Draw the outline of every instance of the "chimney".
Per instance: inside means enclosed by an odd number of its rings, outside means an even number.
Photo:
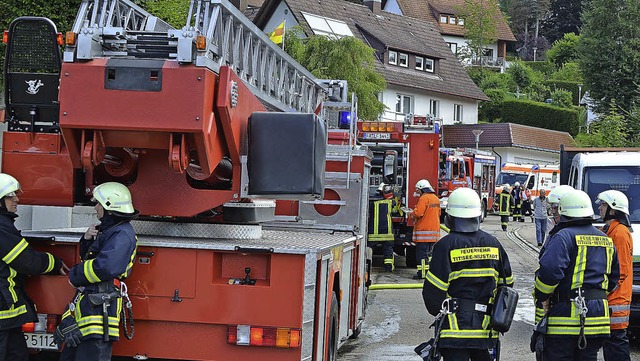
[[[380,15],[381,11],[381,4],[382,0],[363,0],[363,5],[367,6],[374,14],[379,15]]]
[[[247,11],[248,4],[248,0],[230,0],[231,3],[242,12],[244,12],[246,9]]]

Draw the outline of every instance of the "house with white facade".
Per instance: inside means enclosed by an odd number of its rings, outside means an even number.
[[[408,114],[424,116],[430,114],[445,124],[477,124],[479,102],[488,99],[469,77],[460,63],[441,36],[438,28],[432,21],[407,17],[382,10],[382,2],[365,0],[363,5],[343,0],[321,0],[315,1],[293,0],[266,0],[254,17],[253,22],[265,32],[269,33],[285,20],[285,27],[300,26],[307,37],[318,35],[339,37],[354,36],[374,49],[376,58],[375,67],[387,82],[387,87],[379,97],[386,107],[382,120],[402,120]]]
[[[387,0],[384,4],[384,10],[406,16],[435,22],[443,38],[454,54],[465,54],[468,42],[465,37],[466,33],[464,13],[465,0]],[[465,65],[480,65],[504,71],[507,43],[515,43],[516,39],[501,11],[497,9],[493,21],[496,27],[497,41],[486,44],[482,58],[464,59]]]

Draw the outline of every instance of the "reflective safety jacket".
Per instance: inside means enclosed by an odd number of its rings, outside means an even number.
[[[507,192],[502,192],[499,196],[499,215],[503,216],[504,215],[509,216],[510,214],[510,209],[513,205],[513,200],[510,194],[506,193]]]
[[[16,228],[14,222],[17,214],[5,212],[0,214],[0,257],[2,261],[0,265],[0,331],[18,327],[25,323],[37,321],[37,318],[33,303],[27,295],[24,289],[24,275],[35,275],[58,271],[62,266],[62,261],[50,253],[34,251]]]
[[[413,242],[437,242],[440,234],[440,202],[438,197],[433,193],[428,192],[421,195],[411,215],[416,220],[414,225],[413,236]]]
[[[538,310],[542,301],[551,299],[548,321],[547,335],[553,337],[580,335],[580,314],[575,303],[570,301],[575,295],[575,290],[580,289],[586,292],[601,293],[604,297],[587,297],[586,305],[588,310],[584,324],[584,334],[588,337],[598,337],[610,335],[610,321],[608,303],[605,295],[615,288],[619,278],[619,266],[616,250],[611,239],[590,224],[573,224],[560,229],[548,240],[546,249],[539,258],[539,266],[535,278],[535,297]]]
[[[70,282],[78,289],[74,302],[76,307],[73,312],[67,309],[62,317],[74,316],[80,330],[84,338],[103,338],[103,322],[102,307],[90,304],[88,294],[116,291],[117,280],[123,280],[130,274],[136,252],[136,238],[133,228],[128,220],[123,220],[117,217],[107,215],[101,219],[101,223],[98,229],[98,235],[92,240],[80,239],[80,251],[82,262],[72,267],[69,273]],[[122,299],[118,298],[112,301],[108,309],[109,336],[112,341],[118,340],[120,315],[122,308]]]
[[[632,296],[633,270],[633,242],[631,234],[627,227],[614,219],[611,224],[605,227],[606,234],[612,239],[617,252],[620,265],[620,278],[618,282],[617,287],[608,297],[609,305],[611,312],[611,329],[626,329],[629,323],[630,309],[630,305]]]
[[[391,215],[394,201],[391,199],[380,199],[370,203],[370,207],[368,228],[369,232],[368,237],[369,241],[393,241],[394,238]]]
[[[443,238],[434,245],[433,251],[422,294],[425,305],[430,314],[437,315],[440,311],[443,300],[450,298],[455,298],[473,306],[446,316],[440,337],[439,346],[443,348],[468,348],[487,349],[494,346],[499,333],[489,329],[491,308],[497,285],[506,282],[508,286],[513,286],[513,278],[508,256],[499,241],[493,236],[481,230],[469,233],[453,232]]]

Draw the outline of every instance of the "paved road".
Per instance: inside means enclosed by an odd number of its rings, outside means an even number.
[[[433,336],[433,330],[428,328],[434,318],[427,313],[423,303],[420,289],[385,290],[370,290],[368,307],[362,333],[358,339],[348,341],[340,350],[338,360],[343,361],[388,361],[421,360],[413,351],[415,346]],[[529,350],[529,342],[533,323],[534,311],[532,295],[533,283],[533,274],[537,266],[537,250],[534,225],[529,218],[526,222],[510,223],[510,232],[501,231],[498,217],[489,216],[483,224],[482,229],[496,236],[502,243],[509,255],[515,278],[515,286],[520,296],[515,319],[510,331],[502,337],[502,349],[501,360],[508,361],[535,360],[534,356]],[[411,284],[418,285],[422,283],[411,279],[415,270],[404,267],[404,257],[395,258],[399,266],[392,274],[383,272],[381,258],[374,256],[374,269],[372,277],[373,284]],[[633,346],[632,359],[640,360],[640,343]]]

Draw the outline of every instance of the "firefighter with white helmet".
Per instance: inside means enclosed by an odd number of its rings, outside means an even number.
[[[552,189],[547,196],[550,207],[550,212],[553,217],[554,224],[559,224],[560,213],[559,215],[558,209],[560,201],[560,198],[569,192],[574,190],[574,188],[568,185],[561,185]]]
[[[616,287],[619,277],[619,265],[616,250],[610,238],[592,225],[594,214],[591,200],[585,192],[578,190],[573,190],[562,196],[559,205],[560,222],[557,232],[552,235],[545,245],[546,250],[540,255],[539,266],[535,276],[535,298],[536,306],[546,312],[547,326],[543,352],[548,360],[596,360],[598,350],[609,337],[610,322],[607,298],[607,294]],[[536,322],[546,315],[536,313]],[[534,334],[535,337],[544,337]]]
[[[498,213],[501,219],[501,227],[503,231],[507,231],[510,213],[514,203],[513,198],[510,192],[510,185],[506,183],[503,187],[502,192],[498,196]]]
[[[508,256],[501,244],[494,236],[480,229],[480,223],[482,208],[478,194],[470,188],[458,188],[450,194],[446,210],[445,223],[450,229],[450,233],[435,244],[422,294],[425,305],[430,314],[437,315],[442,309],[444,302],[453,305],[452,314],[445,318],[442,325],[438,345],[444,360],[490,360],[489,350],[495,347],[500,334],[487,326],[492,307],[491,303],[499,284],[506,282],[508,286],[513,286],[513,278]]]
[[[632,295],[633,273],[633,242],[630,230],[631,225],[629,217],[629,201],[625,194],[617,190],[607,190],[598,195],[596,200],[600,216],[606,222],[603,230],[612,240],[617,251],[620,268],[620,277],[616,289],[608,295],[609,307],[611,311],[611,331],[610,338],[603,344],[604,361],[625,361],[630,360],[630,349],[627,329],[629,325],[630,307]]]
[[[421,279],[425,278],[429,267],[428,262],[433,244],[438,241],[440,232],[440,203],[429,181],[425,179],[421,179],[415,184],[416,194],[420,197],[411,215],[415,221],[412,238],[416,245],[416,250],[417,272],[413,277],[415,279]]]
[[[0,235],[1,239],[0,246],[0,290],[2,302],[0,302],[0,360],[12,360],[27,361],[29,356],[22,329],[23,324],[38,321],[37,314],[33,303],[24,289],[24,281],[27,276],[49,273],[65,274],[68,269],[64,263],[57,257],[49,253],[35,251],[14,225],[15,220],[18,216],[16,212],[21,192],[20,184],[13,176],[0,172]]]
[[[119,340],[119,331],[120,311],[124,305],[120,292],[121,281],[129,276],[135,257],[137,239],[130,221],[138,216],[138,212],[133,206],[131,193],[125,185],[115,182],[106,182],[95,187],[92,200],[95,204],[95,208],[100,224],[90,226],[80,240],[80,254],[82,261],[70,269],[69,282],[77,288],[76,295],[63,315],[62,320],[55,333],[56,343],[60,346],[65,345],[60,361],[106,361],[111,359],[112,342]],[[101,304],[95,304],[96,300],[102,300]]]
[[[386,272],[391,272],[395,269],[394,262],[393,245],[395,240],[391,215],[394,205],[392,186],[381,182],[378,188],[378,197],[370,202],[368,226],[368,247],[374,247],[373,242],[378,242],[382,246],[384,261],[384,268]]]

